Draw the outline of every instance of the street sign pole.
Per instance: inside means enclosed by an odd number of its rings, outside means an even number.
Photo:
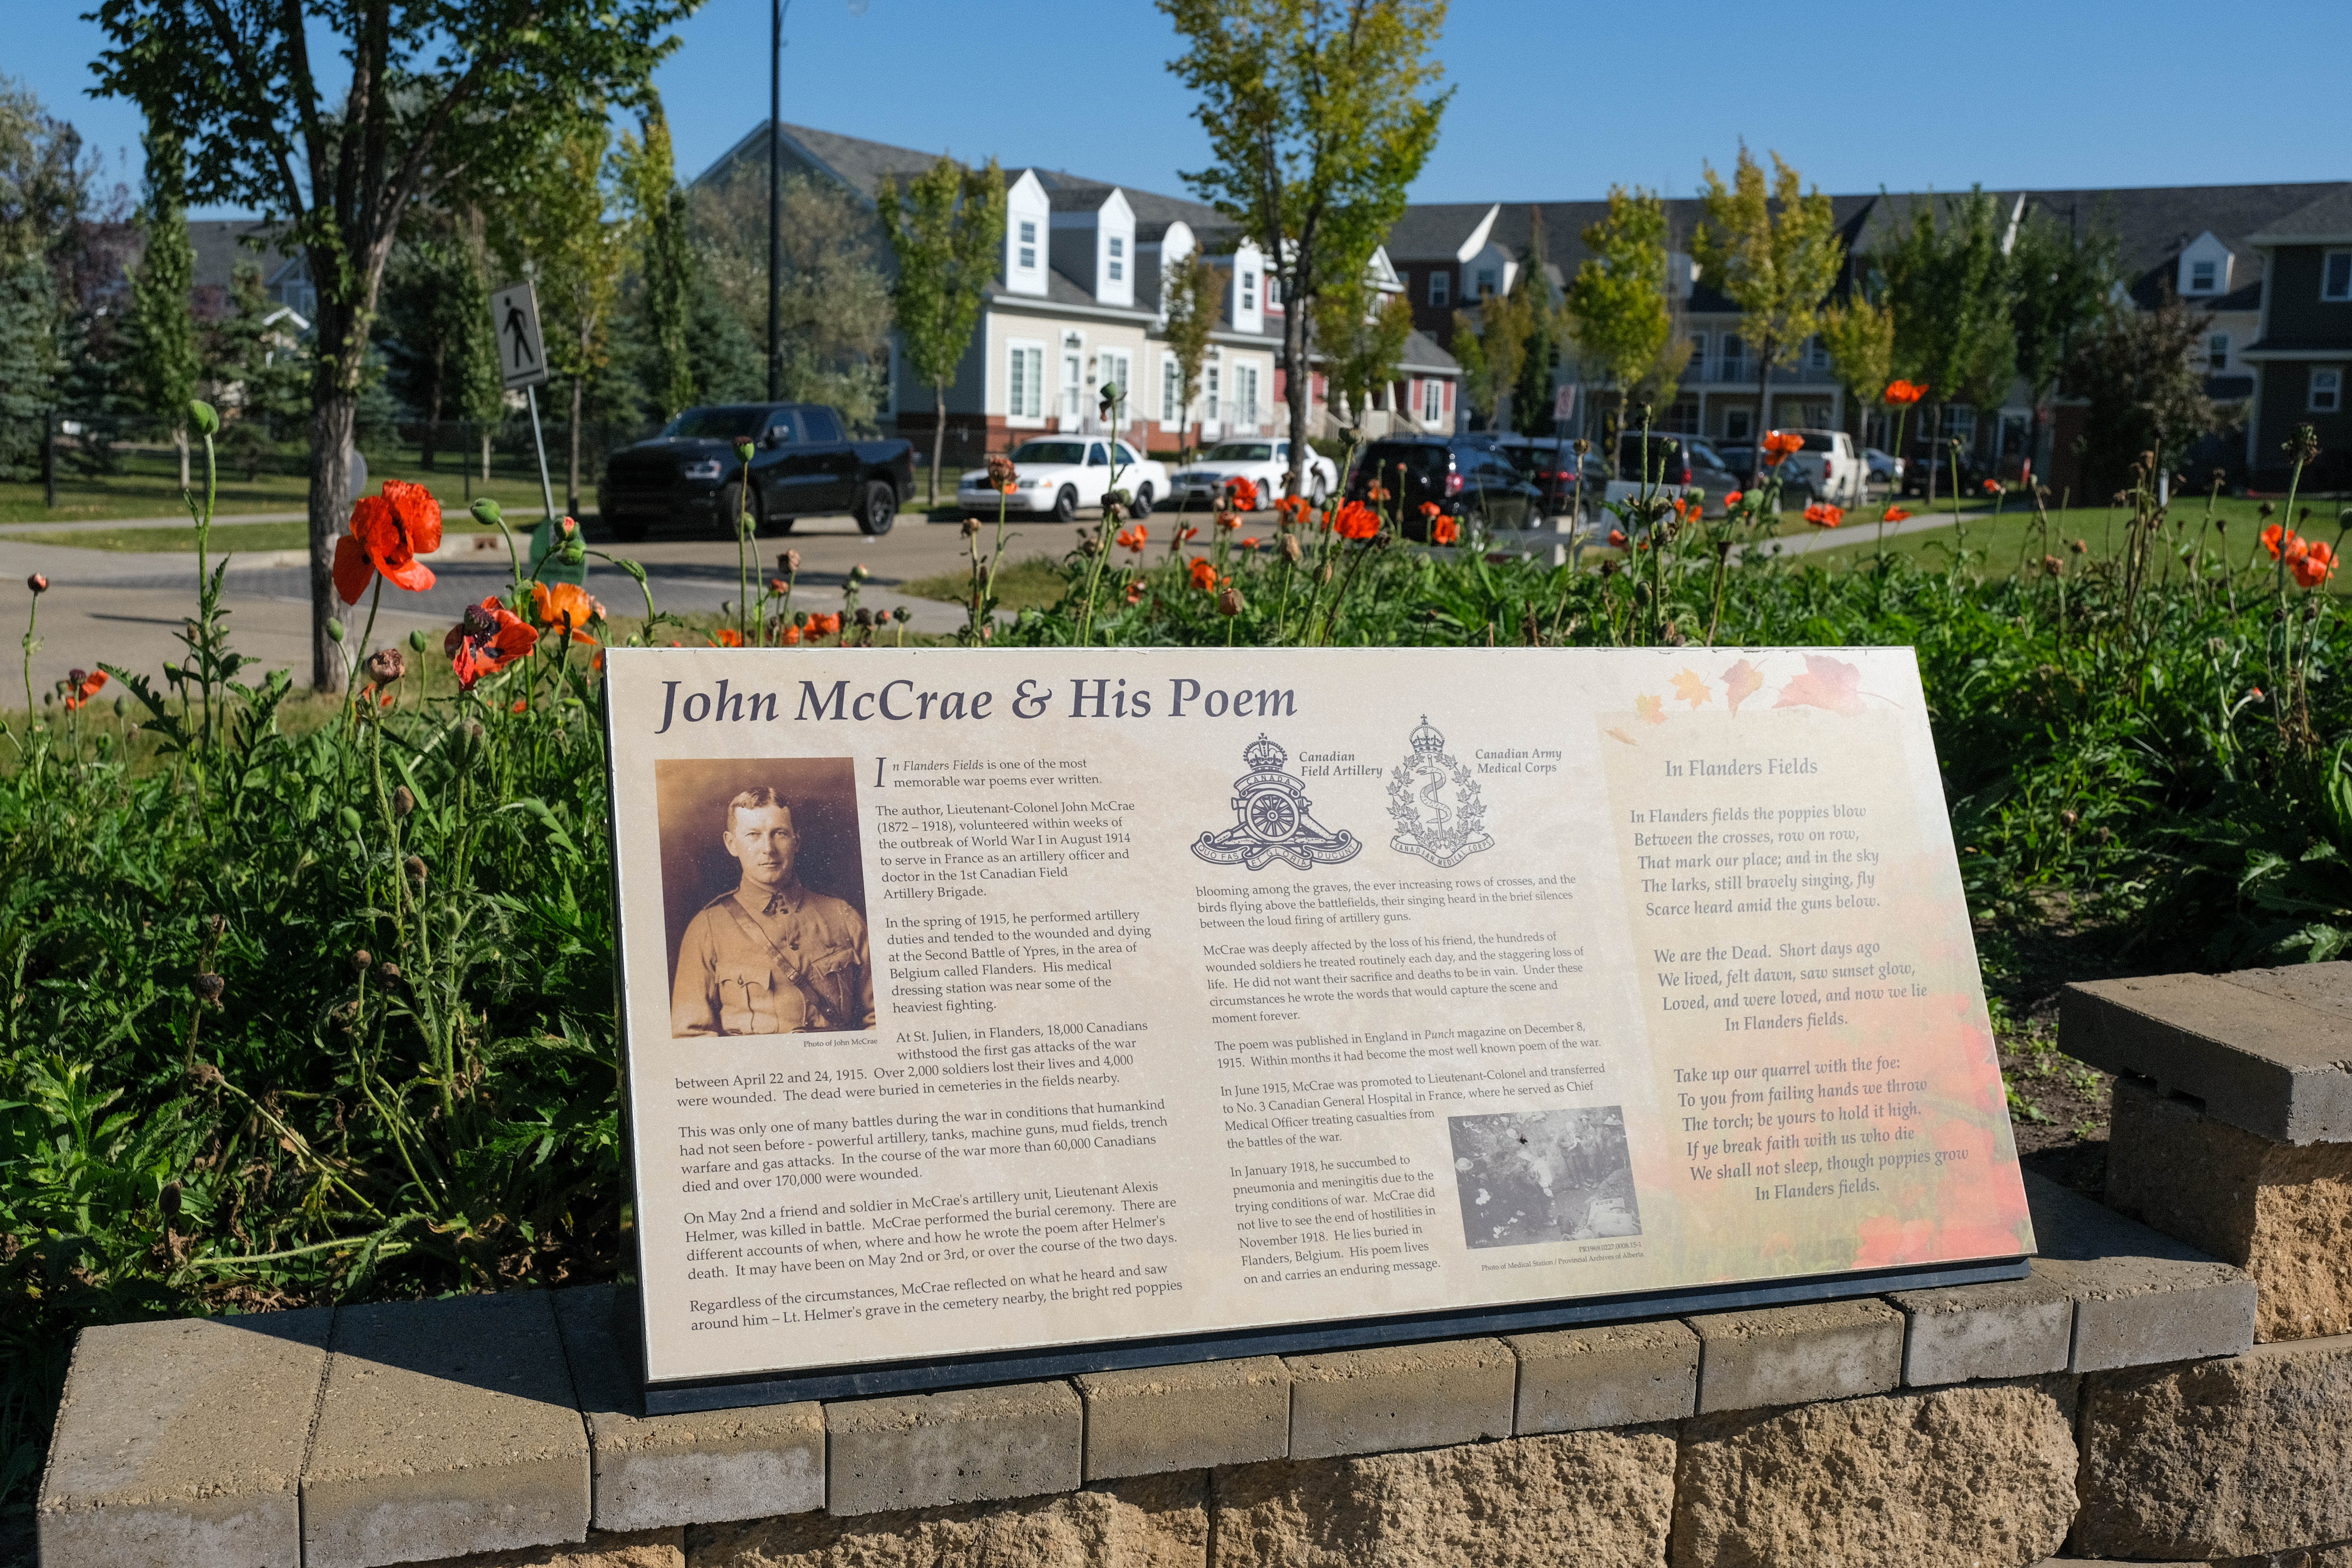
[[[555,512],[552,503],[551,479],[541,421],[536,400],[536,384],[526,387],[526,391],[541,484],[544,517],[553,519]]]
[[[536,399],[536,388],[550,379],[531,281],[527,279],[495,291],[491,300],[493,335],[499,349],[504,389],[526,392],[541,483],[545,520],[551,521],[555,515],[542,429]]]

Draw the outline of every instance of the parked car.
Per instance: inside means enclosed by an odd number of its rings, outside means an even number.
[[[1548,517],[1562,515],[1579,503],[1579,462],[1572,439],[1513,435],[1501,438],[1498,448],[1541,493],[1542,514]],[[1589,518],[1599,517],[1609,477],[1607,461],[1600,453],[1588,450],[1581,459],[1583,482],[1580,492],[1583,513]]]
[[[1805,446],[1785,458],[1784,495],[1801,490],[1809,500],[1841,507],[1858,507],[1867,502],[1865,468],[1849,435],[1843,431],[1819,429],[1792,429],[1780,434],[1801,436]]]
[[[912,491],[913,468],[910,443],[901,438],[850,439],[835,409],[817,405],[765,403],[690,407],[670,421],[659,436],[609,454],[597,497],[602,516],[619,540],[641,541],[655,522],[683,520],[732,537],[745,502],[738,440],[752,439],[751,512],[760,531],[788,533],[798,516],[850,513],[866,535],[887,534],[895,521],[900,498]]]
[[[1705,492],[1704,509],[1719,517],[1725,511],[1725,498],[1742,488],[1743,479],[1710,445],[1694,437],[1651,433],[1646,448],[1643,434],[1634,431],[1620,437],[1615,477],[1606,486],[1605,500],[1614,503],[1636,497],[1647,487],[1669,499],[1680,499],[1688,489],[1696,488]]]
[[[1872,481],[1893,486],[1900,485],[1906,466],[1904,460],[1875,447],[1868,447],[1862,453]]]
[[[1941,500],[1952,493],[1955,463],[1948,447],[1939,442],[1932,447],[1922,444],[1908,453],[1903,466],[1902,493],[1925,498],[1929,492],[1931,469],[1934,497]],[[1960,495],[1964,499],[1982,499],[1981,486],[1986,479],[1995,477],[1991,467],[1979,460],[1972,449],[1963,449],[1958,457],[1958,473]]]
[[[1429,521],[1419,507],[1432,501],[1469,527],[1482,526],[1488,531],[1531,528],[1542,516],[1540,490],[1514,467],[1490,437],[1386,437],[1370,444],[1348,476],[1346,499],[1365,500],[1375,474],[1394,499],[1381,505],[1399,508],[1405,537],[1418,541],[1427,538]]]
[[[1129,443],[1103,436],[1054,436],[1026,440],[1010,453],[1016,473],[1016,487],[1010,496],[1008,510],[1027,514],[1045,514],[1063,523],[1074,520],[1079,509],[1098,507],[1113,486],[1115,448],[1117,487],[1129,492],[1132,515],[1143,517],[1170,491],[1170,475],[1162,463],[1144,458]],[[992,514],[1000,501],[984,468],[965,472],[958,478],[958,505],[982,515]]]
[[[1268,507],[1286,493],[1290,466],[1290,443],[1286,439],[1242,439],[1219,442],[1173,475],[1169,496],[1183,508],[1216,506],[1227,486],[1239,478],[1252,482],[1259,507]],[[1311,502],[1319,507],[1339,484],[1338,466],[1323,455],[1310,451],[1307,462],[1306,491]]]

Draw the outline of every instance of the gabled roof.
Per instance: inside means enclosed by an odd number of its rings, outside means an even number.
[[[2265,224],[2262,231],[2251,237],[2251,243],[2264,246],[2300,243],[2331,243],[2352,241],[2352,183],[2329,186],[2315,198]]]
[[[894,174],[902,179],[930,169],[943,153],[927,153],[783,122],[779,127],[786,151],[812,167],[829,175],[871,204],[882,175]],[[764,168],[769,126],[763,120],[690,182],[698,185],[730,176],[736,165],[746,162]]]
[[[1046,191],[1054,211],[1090,211],[1098,208],[1113,188],[1122,192],[1134,214],[1139,239],[1150,228],[1157,237],[1172,221],[1184,221],[1198,233],[1207,226],[1224,226],[1225,221],[1213,206],[1190,199],[1139,190],[1132,186],[1087,179],[1063,172],[1033,167],[1031,171]]]

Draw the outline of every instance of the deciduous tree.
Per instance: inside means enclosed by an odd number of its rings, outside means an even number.
[[[1709,165],[1704,168],[1703,220],[1694,237],[1694,253],[1710,284],[1740,308],[1742,336],[1758,353],[1759,426],[1769,423],[1771,371],[1812,335],[1843,260],[1831,203],[1817,188],[1807,194],[1799,173],[1772,152],[1774,175],[1769,186],[1764,173],[1743,142],[1730,186]],[[1752,460],[1749,482],[1754,483],[1757,468]]]
[[[2053,397],[2076,343],[2098,330],[2107,312],[2120,272],[2117,239],[2094,215],[2084,234],[2042,209],[2029,211],[2016,234],[2010,258],[2013,283],[2011,319],[2018,375],[2026,383],[2032,400],[2034,430],[2029,450],[2037,453]]]
[[[1586,363],[1599,372],[1617,393],[1616,428],[1623,429],[1628,398],[1678,344],[1668,291],[1665,208],[1655,193],[1638,187],[1612,186],[1606,216],[1585,228],[1581,237],[1593,255],[1580,265],[1568,289],[1565,306],[1572,335]]]
[[[1857,412],[1862,439],[1866,442],[1868,412],[1880,402],[1893,374],[1893,357],[1895,331],[1892,310],[1883,303],[1873,301],[1857,292],[1823,310],[1818,332],[1834,372]]]
[[[645,388],[659,419],[666,422],[694,401],[694,378],[689,352],[694,256],[689,236],[688,198],[676,179],[671,138],[657,98],[644,112],[641,136],[623,135],[620,162],[622,192],[631,210],[638,245],[639,289],[635,304],[644,356]]]
[[[167,131],[144,137],[147,195],[138,219],[143,240],[143,253],[132,276],[127,335],[131,375],[142,411],[169,433],[177,452],[180,485],[185,489],[191,480],[186,415],[199,376],[193,309],[194,257],[187,228],[184,201],[184,157],[176,139]]]
[[[519,170],[543,147],[551,122],[635,102],[674,41],[662,33],[697,0],[610,0],[594,7],[499,0],[102,0],[96,16],[110,44],[96,63],[99,92],[139,102],[157,129],[179,135],[190,152],[189,202],[236,205],[287,223],[318,290],[310,485],[313,681],[322,690],[339,685],[341,672],[326,626],[335,608],[331,566],[334,535],[340,531],[371,321],[393,247],[408,216],[439,189]]]
[[[1530,324],[1529,297],[1522,290],[1486,296],[1475,310],[1455,310],[1451,350],[1464,371],[1464,394],[1475,415],[1489,428],[1496,427],[1513,387],[1517,384],[1528,346]]]
[[[1226,274],[1214,266],[1198,246],[1167,269],[1163,277],[1163,337],[1177,369],[1177,405],[1174,412],[1180,425],[1181,463],[1190,461],[1193,404],[1199,393],[1207,349],[1217,321]]]
[[[896,177],[886,174],[878,184],[876,204],[899,270],[893,296],[897,322],[911,370],[934,391],[935,422],[929,475],[930,497],[937,500],[946,426],[945,389],[955,374],[977,326],[985,287],[996,277],[1002,260],[1008,205],[1007,186],[995,160],[974,171],[944,157],[908,182],[903,195]]]
[[[1376,392],[1396,382],[1406,345],[1414,325],[1411,303],[1402,294],[1381,292],[1361,275],[1350,284],[1335,283],[1318,300],[1315,309],[1315,338],[1324,367],[1328,388],[1327,407],[1345,397],[1351,428],[1360,429]]]
[[[1927,385],[1932,406],[1995,406],[2008,393],[2017,368],[2017,343],[2011,312],[2014,295],[2005,217],[1994,197],[1979,188],[1964,195],[1920,201],[1881,252],[1878,261],[1895,322],[1894,362],[1898,374]],[[1932,500],[1942,463],[1930,458],[1927,492]],[[1940,414],[1928,429],[1942,428]]]
[[[1279,281],[1293,485],[1304,484],[1311,393],[1307,333],[1319,295],[1359,276],[1405,206],[1405,192],[1430,153],[1449,92],[1435,91],[1443,68],[1433,54],[1446,12],[1446,0],[1156,0],[1184,42],[1184,53],[1169,67],[1199,98],[1193,113],[1207,134],[1217,162],[1207,170],[1184,174],[1185,183],[1257,242]]]
[[[2221,426],[2221,413],[2204,392],[2203,374],[2195,358],[2213,318],[2189,306],[2168,289],[2156,310],[2114,310],[2076,343],[2064,373],[2066,390],[2089,401],[2084,433],[2088,477],[2100,489],[2123,487],[2129,468],[2142,451],[2155,451],[2159,466],[2177,463],[2191,441]]]

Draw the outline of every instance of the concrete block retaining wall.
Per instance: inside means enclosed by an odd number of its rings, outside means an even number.
[[[1420,1568],[1423,1564],[2011,1568],[2069,1558],[2352,1568],[2352,1127],[2327,1072],[2351,1081],[2352,965],[2320,965],[2276,977],[2177,977],[2076,988],[2066,1000],[2064,1047],[2119,1073],[2112,1194],[2148,1225],[2028,1175],[2041,1255],[2024,1281],[1541,1333],[1154,1369],[935,1394],[645,1418],[625,1377],[624,1300],[608,1287],[89,1330],[78,1344],[38,1506],[43,1562],[52,1568],[352,1568],[406,1562],[542,1568],[935,1568],[999,1563],[1134,1568]]]

